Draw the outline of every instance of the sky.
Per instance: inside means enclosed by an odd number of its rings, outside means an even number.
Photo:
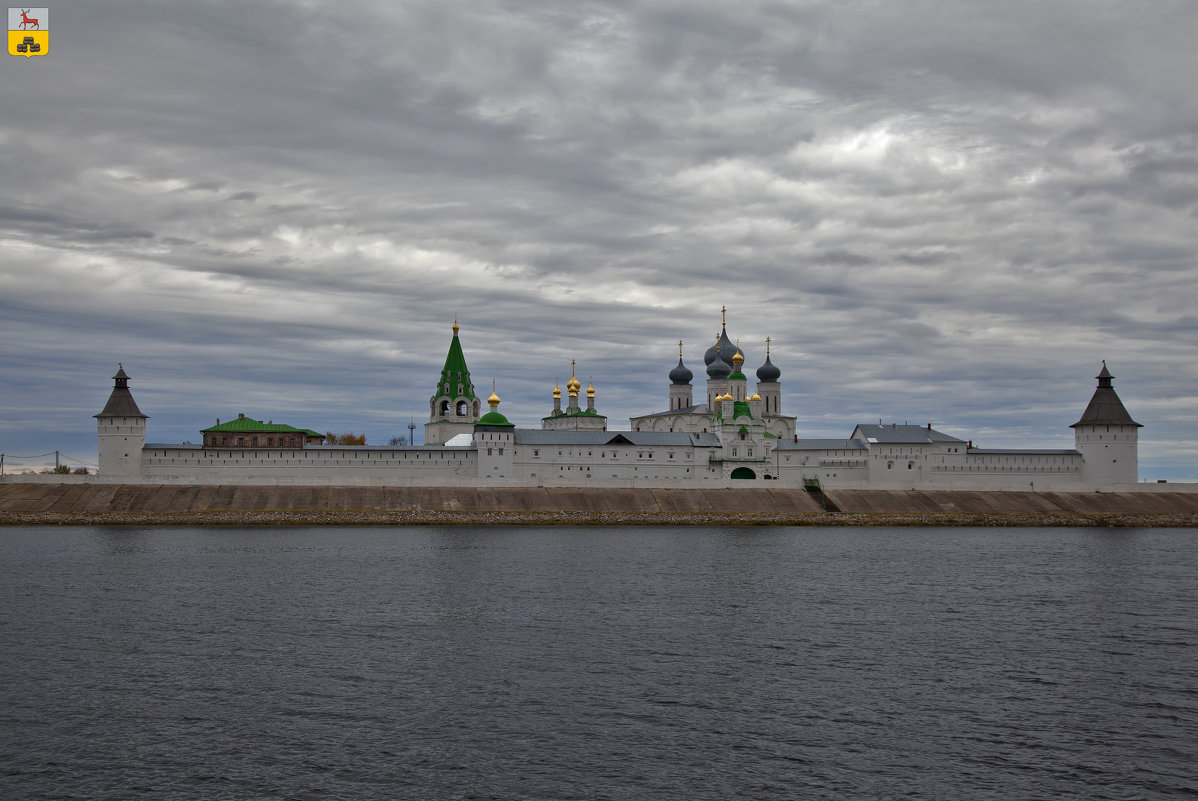
[[[668,375],[682,353],[703,396],[703,354],[720,331],[722,307],[751,379],[770,336],[787,412],[803,437],[847,437],[857,422],[923,423],[986,448],[1068,448],[1104,359],[1140,432],[1140,479],[1198,480],[1198,5],[1191,1],[1023,0],[742,2],[714,0],[548,3],[514,0],[166,4],[119,0],[49,6],[47,55],[0,61],[0,448],[9,472],[57,449],[70,464],[96,464],[95,421],[121,362],[154,442],[200,441],[200,429],[239,414],[316,430],[365,433],[373,445],[422,428],[456,319],[475,386],[519,426],[538,426],[575,362],[612,429],[628,428],[628,417],[668,409]]]

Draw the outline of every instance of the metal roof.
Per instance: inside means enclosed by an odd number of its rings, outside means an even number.
[[[95,418],[124,417],[139,417],[144,418],[148,417],[139,410],[128,388],[128,377],[122,366],[118,365],[118,372],[113,376],[114,382],[114,387],[103,410],[98,414],[94,415]]]
[[[1089,403],[1080,420],[1069,427],[1074,428],[1081,425],[1122,425],[1143,427],[1132,419],[1112,386],[1113,376],[1109,373],[1104,360],[1102,369],[1097,377],[1099,383]]]
[[[534,429],[517,429],[515,433],[516,444],[525,445],[590,445],[594,446],[615,445],[650,446],[656,445],[682,447],[698,446],[703,447],[720,447],[720,440],[712,433],[610,431],[558,431]]]
[[[927,427],[906,424],[900,425],[891,423],[887,425],[859,424],[854,430],[854,438],[859,434],[871,442],[884,443],[922,444],[965,442],[959,439]]]
[[[1076,455],[1081,456],[1080,452],[1074,449],[991,449],[971,448],[966,452],[970,454],[993,455]]]
[[[800,439],[793,442],[781,440],[774,450],[868,450],[868,444],[862,440],[850,439]]]
[[[286,424],[274,424],[270,422],[266,423],[240,414],[238,418],[203,429],[202,432],[267,432],[302,433],[312,436],[322,437],[325,436],[309,429],[299,429]]]
[[[648,418],[690,414],[695,415],[705,415],[710,416],[712,413],[706,404],[699,404],[666,411],[635,416],[629,419],[634,420]]]

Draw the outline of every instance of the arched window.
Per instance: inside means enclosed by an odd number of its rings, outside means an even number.
[[[888,461],[887,464],[887,469],[889,470],[893,468],[893,461]]]
[[[458,416],[464,417],[468,415],[469,406],[468,402],[464,401],[460,401],[457,405],[457,412]]]
[[[449,415],[449,402],[450,401],[446,400],[441,402],[440,415]]]

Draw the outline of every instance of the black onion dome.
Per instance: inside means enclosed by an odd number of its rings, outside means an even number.
[[[716,343],[707,350],[704,356],[704,362],[706,366],[710,366],[718,358],[726,362],[730,363],[733,355],[741,350],[727,337],[726,329],[721,331],[721,334]]]
[[[669,376],[673,384],[689,384],[693,378],[693,372],[684,365],[681,356],[678,365],[670,371]]]
[[[719,357],[709,364],[706,371],[709,378],[716,379],[720,379],[727,378],[732,372],[732,367]]]
[[[768,353],[765,363],[757,369],[756,374],[760,382],[770,383],[777,382],[780,377],[780,369],[773,364]]]

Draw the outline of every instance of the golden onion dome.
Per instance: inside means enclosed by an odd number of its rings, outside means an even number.
[[[500,398],[496,393],[493,386],[493,391],[487,401],[493,409],[498,406],[500,402]]]
[[[595,389],[592,381],[589,385],[587,389],[587,398],[595,398]]]
[[[739,371],[739,367],[744,361],[744,357],[738,349],[734,355],[732,356],[732,360],[735,371]]]
[[[561,395],[561,390],[559,385],[555,384],[553,391],[553,397],[556,399],[560,399]]]
[[[751,401],[758,401],[762,400],[761,396],[759,394],[755,393],[753,393],[755,394],[748,399]]]

